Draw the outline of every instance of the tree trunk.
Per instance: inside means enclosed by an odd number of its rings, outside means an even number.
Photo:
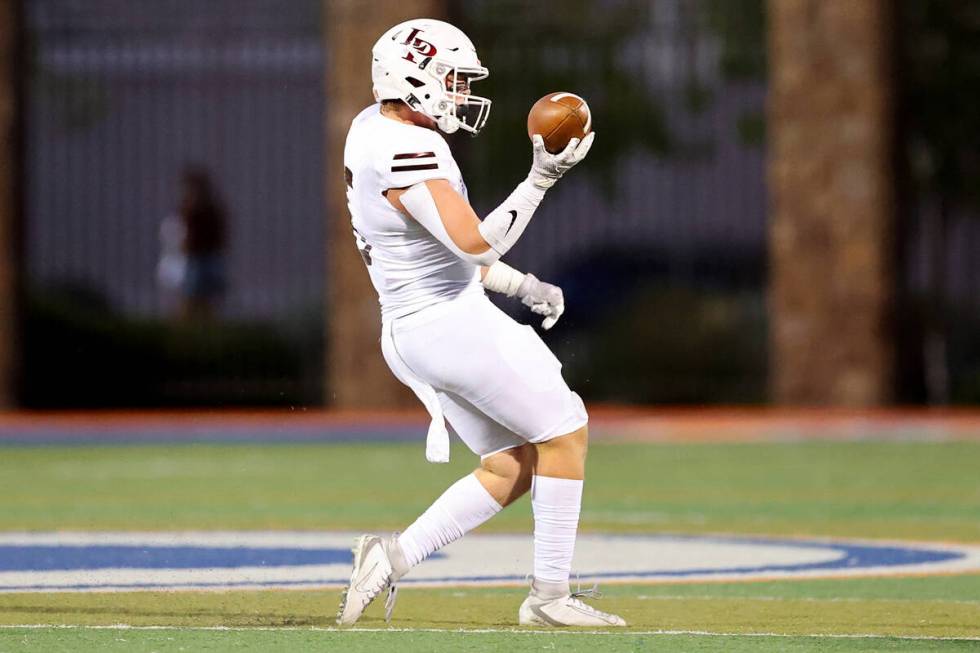
[[[892,58],[890,0],[768,0],[770,87],[768,111],[769,130],[771,361],[772,395],[781,404],[871,406],[893,401],[894,356],[894,194]]]
[[[402,21],[422,17],[440,18],[447,15],[447,0],[324,0],[324,35],[327,52],[326,169],[327,268],[326,327],[326,405],[338,408],[377,408],[411,406],[419,404],[409,390],[398,382],[387,368],[380,350],[380,314],[377,296],[354,244],[346,201],[343,168],[343,149],[347,131],[354,116],[373,101],[371,78],[371,48],[384,31]]]

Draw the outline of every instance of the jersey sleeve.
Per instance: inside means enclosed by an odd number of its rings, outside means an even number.
[[[381,155],[376,162],[381,179],[383,188],[405,188],[430,179],[451,179],[452,156],[446,142],[438,134],[418,127],[419,134],[412,134],[412,138],[401,138],[394,142],[385,144]]]

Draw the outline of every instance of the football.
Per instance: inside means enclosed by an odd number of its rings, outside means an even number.
[[[528,134],[529,138],[535,134],[541,134],[547,151],[554,154],[561,152],[572,138],[582,138],[590,132],[592,127],[592,119],[590,110],[585,100],[576,94],[565,92],[554,92],[544,96],[533,105],[528,116]]]

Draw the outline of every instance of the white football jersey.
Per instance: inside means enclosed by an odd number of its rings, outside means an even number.
[[[379,103],[362,111],[353,121],[346,140],[344,156],[348,203],[356,242],[379,297],[383,322],[405,316],[432,305],[472,293],[483,293],[478,267],[460,259],[417,222],[392,206],[384,195],[388,189],[405,188],[429,179],[445,179],[466,198],[466,191],[460,171],[443,137],[435,131],[399,122],[381,115]]]

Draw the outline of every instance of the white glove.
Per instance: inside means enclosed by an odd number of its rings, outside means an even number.
[[[580,140],[576,138],[571,139],[565,149],[557,154],[551,154],[545,148],[543,138],[539,133],[532,136],[533,162],[529,178],[532,184],[542,189],[548,189],[566,172],[585,158],[591,147],[595,137],[595,132],[591,132]]]
[[[523,304],[531,308],[532,312],[546,316],[542,324],[543,329],[548,330],[553,326],[564,312],[564,302],[562,290],[557,286],[541,281],[531,274],[526,273],[523,281],[515,294],[521,299]]]

